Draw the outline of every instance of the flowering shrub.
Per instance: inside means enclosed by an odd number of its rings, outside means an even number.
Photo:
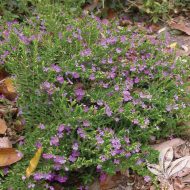
[[[62,26],[62,30],[56,33],[54,28],[46,27],[46,23],[38,18],[35,22],[30,20],[30,24],[7,23],[3,30],[0,50],[1,54],[1,65],[14,75],[18,95],[18,105],[22,110],[18,113],[23,115],[26,120],[26,137],[20,148],[24,154],[23,161],[15,165],[3,183],[2,188],[23,189],[53,189],[52,184],[57,183],[62,183],[64,187],[74,187],[73,183],[79,185],[89,184],[94,173],[98,173],[103,178],[105,173],[113,174],[115,171],[129,167],[143,174],[147,173],[143,168],[146,160],[155,159],[155,155],[147,145],[149,141],[153,136],[157,138],[175,134],[179,128],[178,123],[189,119],[189,108],[184,98],[188,96],[185,90],[185,82],[189,74],[189,61],[181,59],[175,59],[175,55],[166,47],[167,42],[148,37],[138,32],[136,28],[127,29],[97,18],[87,18],[71,20],[67,25]],[[39,164],[33,176],[28,179],[25,178],[25,171],[37,148],[43,146],[43,154]]]

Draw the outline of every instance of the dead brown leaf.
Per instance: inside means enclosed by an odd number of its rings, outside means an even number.
[[[19,161],[20,159],[21,161],[22,156],[21,152],[20,152],[17,150],[13,148],[0,148],[0,167],[2,167],[7,166]]]
[[[175,180],[174,178],[173,185],[174,190],[183,190],[183,189],[185,186],[184,182],[183,184],[181,180],[182,179],[177,178]]]
[[[0,69],[0,81],[7,77],[8,75],[8,74],[4,69]]]
[[[2,119],[0,119],[0,134],[5,134],[6,130],[7,130],[7,127],[6,122]]]
[[[6,78],[0,82],[0,93],[2,94],[7,98],[11,100],[14,100],[16,97],[17,96],[16,91],[13,85],[12,79],[10,78]]]
[[[113,176],[111,176],[107,175],[105,180],[100,182],[100,189],[103,190],[108,190],[117,186],[117,181],[121,178],[121,174],[117,174]]]
[[[109,8],[107,12],[107,19],[114,19],[116,17],[116,13],[113,9]]]
[[[152,145],[152,148],[156,150],[161,151],[161,150],[166,148],[169,147],[173,147],[173,148],[185,143],[185,141],[179,138],[177,138],[167,141],[164,142],[159,144]]]
[[[2,137],[4,138],[0,138],[0,148],[12,148],[12,144],[9,139],[8,137]]]
[[[84,8],[84,11],[88,11],[86,12],[90,11],[90,12],[94,10],[97,6],[99,2],[99,0],[93,0],[92,4],[88,5],[87,4]]]
[[[188,35],[190,35],[190,28],[188,27],[183,23],[178,23],[172,22],[169,24],[172,29],[180,30],[181,31],[187,34]]]

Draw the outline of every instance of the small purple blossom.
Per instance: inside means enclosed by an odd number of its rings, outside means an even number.
[[[51,67],[54,71],[58,73],[62,71],[62,70],[58,65],[52,64]]]
[[[75,90],[75,94],[78,101],[79,101],[84,97],[85,93],[85,91],[83,89],[79,88]]]
[[[45,125],[44,124],[40,124],[38,127],[43,130],[44,128],[45,130]]]
[[[55,176],[55,178],[54,179],[60,183],[64,183],[69,179],[65,176]]]
[[[97,144],[103,144],[104,142],[104,141],[100,136],[99,134],[97,137],[96,135]]]
[[[49,159],[53,159],[54,157],[54,155],[50,154],[46,154],[45,152],[42,156],[43,158],[48,160]]]
[[[150,182],[151,179],[150,176],[144,176],[144,181],[146,182]]]
[[[56,80],[61,84],[65,83],[64,82],[64,78],[63,77],[59,75],[59,76],[56,77]]]
[[[86,138],[86,136],[85,132],[82,128],[78,128],[77,130],[77,134],[82,138]]]
[[[59,145],[59,138],[56,136],[52,137],[51,138],[50,143],[51,147],[52,145],[57,146]]]
[[[78,150],[79,146],[78,147],[78,143],[75,142],[72,146],[73,151],[74,150]]]
[[[129,91],[125,90],[126,91],[123,91],[124,102],[125,100],[126,102],[132,100],[132,99],[131,95]]]
[[[107,104],[105,107],[105,112],[108,117],[111,117],[112,113],[113,113],[111,109]]]
[[[92,52],[91,51],[90,49],[86,49],[82,51],[81,50],[80,55],[83,57],[90,56]]]
[[[65,164],[66,162],[66,160],[64,156],[55,156],[54,158],[54,162],[57,164]]]
[[[83,123],[84,128],[85,127],[89,127],[90,126],[90,122],[88,120],[84,120]]]
[[[119,139],[117,138],[112,138],[111,141],[111,143],[114,149],[120,149],[121,148],[121,144]]]

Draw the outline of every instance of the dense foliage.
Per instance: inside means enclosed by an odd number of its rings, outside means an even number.
[[[1,65],[13,74],[18,93],[18,104],[21,109],[19,114],[23,114],[26,121],[25,138],[23,144],[19,145],[19,149],[23,152],[24,156],[23,160],[12,168],[8,175],[2,183],[2,189],[52,189],[51,183],[63,183],[63,186],[75,188],[73,184],[84,185],[90,182],[95,173],[103,177],[105,172],[111,174],[120,169],[131,168],[142,174],[146,175],[145,164],[146,159],[150,161],[155,158],[154,154],[147,145],[152,137],[160,138],[175,134],[179,128],[178,123],[189,119],[189,108],[187,102],[188,95],[185,90],[186,81],[189,75],[189,62],[185,59],[177,59],[170,48],[166,48],[168,42],[148,37],[133,28],[126,29],[106,20],[101,20],[93,16],[92,18],[86,17],[73,20],[68,20],[58,6],[50,7],[51,11],[46,11],[48,6],[44,6],[42,17],[33,17],[26,22],[21,23],[15,22],[7,22],[1,30]],[[43,154],[35,173],[30,179],[25,179],[25,171],[37,148],[43,146]]]

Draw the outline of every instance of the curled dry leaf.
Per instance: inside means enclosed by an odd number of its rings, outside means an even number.
[[[167,169],[170,165],[173,159],[173,149],[172,147],[168,147],[164,149],[160,152],[159,158],[159,162],[160,166],[164,172],[165,171],[167,170]]]
[[[147,164],[147,168],[148,168],[150,172],[158,176],[162,176],[163,174],[160,166],[155,164]]]
[[[172,162],[170,167],[167,172],[169,176],[172,176],[180,171],[181,171],[185,168],[187,164],[190,160],[190,156],[186,156],[181,158],[180,158]]]
[[[30,177],[30,176],[35,170],[39,162],[42,152],[42,147],[40,147],[37,151],[34,156],[30,161],[28,168],[26,170],[26,177]]]
[[[12,148],[12,144],[8,138],[9,137],[2,137],[4,138],[0,138],[0,148]]]
[[[6,122],[2,119],[0,119],[0,134],[5,134],[6,130],[7,130],[7,127]]]
[[[0,148],[0,167],[2,167],[7,166],[19,161],[19,159],[20,161],[22,157],[22,153],[17,150],[13,148]]]
[[[170,25],[171,28],[174,29],[179,30],[187,34],[188,35],[190,35],[190,28],[184,25],[186,24],[182,23],[179,23],[171,22]]]

